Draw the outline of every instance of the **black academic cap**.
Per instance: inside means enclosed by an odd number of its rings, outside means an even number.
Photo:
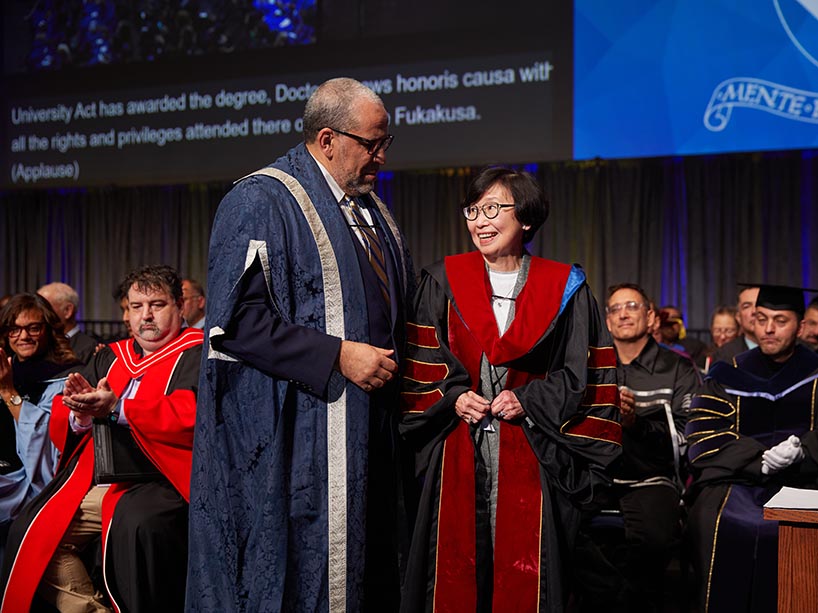
[[[804,292],[818,292],[816,289],[787,286],[782,285],[762,284],[739,283],[740,286],[760,287],[756,305],[774,310],[790,310],[794,311],[798,314],[799,318],[803,317],[805,310]]]

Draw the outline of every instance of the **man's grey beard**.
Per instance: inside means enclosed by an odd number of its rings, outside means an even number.
[[[372,192],[374,188],[374,182],[370,183],[362,183],[357,177],[346,182],[345,188],[345,192],[354,196],[360,196],[368,194]]]

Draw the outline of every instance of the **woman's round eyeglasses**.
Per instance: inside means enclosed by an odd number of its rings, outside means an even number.
[[[501,209],[506,208],[511,208],[515,207],[515,204],[486,203],[481,206],[473,205],[463,207],[462,211],[467,220],[472,221],[477,219],[481,210],[486,219],[495,219],[499,214]]]

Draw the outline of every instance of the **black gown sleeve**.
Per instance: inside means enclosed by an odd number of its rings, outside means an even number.
[[[575,500],[586,501],[592,499],[594,488],[609,483],[607,469],[621,454],[621,431],[616,401],[616,367],[592,368],[589,358],[592,351],[612,350],[610,338],[596,302],[587,285],[583,285],[569,301],[551,333],[547,353],[551,356],[547,377],[530,382],[513,390],[533,425],[524,426],[524,431],[541,464],[558,488]],[[580,426],[584,423],[599,424],[598,435],[592,430],[586,431]]]
[[[417,452],[416,468],[419,474],[428,466],[431,450],[459,424],[454,408],[457,398],[472,387],[471,377],[464,366],[453,353],[448,343],[448,331],[447,314],[449,302],[444,290],[435,278],[424,270],[415,298],[414,313],[408,327],[425,330],[427,335],[433,332],[435,340],[431,345],[422,343],[416,344],[410,339],[407,349],[406,367],[408,371],[403,376],[401,389],[403,410],[400,431],[403,436]],[[421,375],[424,370],[430,373],[445,373],[444,377]]]
[[[653,460],[667,458],[673,462],[669,428],[664,406],[658,403],[638,410],[633,427],[623,429],[623,438],[631,444],[632,449],[651,465]],[[656,383],[655,388],[664,388],[668,386],[662,381],[668,381],[672,378],[673,383],[672,394],[670,398],[671,412],[677,434],[682,439],[678,441],[681,448],[684,443],[685,430],[689,415],[692,398],[701,384],[698,372],[692,362],[686,358],[676,359],[674,370],[663,375]],[[663,356],[659,359],[667,359]]]
[[[693,398],[686,430],[688,445],[688,456],[694,477],[693,491],[697,491],[702,486],[716,482],[737,482],[752,485],[760,484],[766,479],[761,472],[761,455],[767,448],[750,436],[744,436],[737,432],[735,420],[736,408],[730,397],[719,383],[709,378]]]

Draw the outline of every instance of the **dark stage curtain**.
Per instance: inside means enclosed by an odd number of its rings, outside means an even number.
[[[690,328],[708,328],[711,309],[719,303],[734,304],[737,281],[765,281],[818,288],[818,154],[814,151],[535,164],[524,166],[540,179],[551,202],[551,216],[529,247],[533,254],[582,265],[599,300],[609,284],[630,280],[642,284],[660,305],[672,303],[682,308]],[[206,281],[208,231],[220,200],[231,185],[219,184],[126,188],[100,188],[5,192],[0,195],[0,239],[4,244],[0,273],[0,294],[32,291],[46,282],[63,281],[79,289],[82,319],[119,319],[119,311],[110,294],[127,270],[146,263],[167,263],[184,275]],[[472,248],[459,207],[468,181],[477,168],[382,173],[377,190],[393,210],[406,238],[418,269],[447,255]]]
[[[76,189],[4,192],[0,197],[0,240],[3,244],[3,258],[0,264],[0,295],[33,290],[48,282],[61,281],[72,285],[80,295],[80,320],[119,320],[121,315],[112,293],[128,270],[145,264],[168,264],[177,268],[181,275],[206,280],[209,231],[219,201],[230,185],[210,184],[184,186]]]

